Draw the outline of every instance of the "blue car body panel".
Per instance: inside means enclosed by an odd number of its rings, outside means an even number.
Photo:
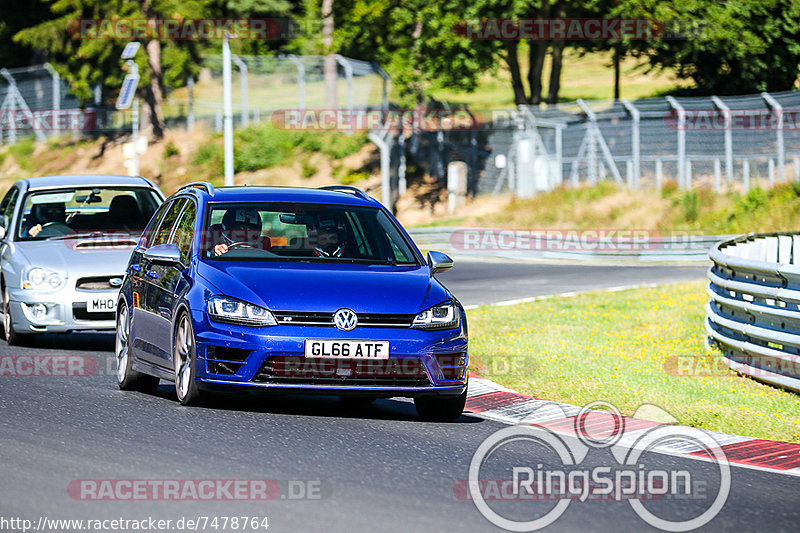
[[[144,256],[146,247],[140,242],[131,258],[120,294],[120,305],[127,305],[132,317],[130,336],[135,369],[171,380],[174,326],[180,312],[190,313],[195,336],[196,379],[201,388],[223,390],[244,389],[310,392],[332,394],[367,393],[377,396],[460,395],[467,387],[468,333],[464,312],[457,300],[433,275],[416,246],[392,215],[377,201],[349,193],[314,189],[267,187],[217,188],[212,194],[201,188],[183,188],[164,203],[185,199],[195,203],[197,213],[192,250],[183,268],[149,264]],[[384,210],[414,253],[417,265],[364,264],[285,261],[245,261],[205,259],[201,256],[202,232],[211,205],[253,201],[364,206]],[[307,339],[370,341],[389,341],[391,359],[386,364],[400,369],[399,379],[356,379],[335,373],[347,371],[319,368],[321,379],[296,379],[268,373],[267,367],[316,364],[318,359],[305,358],[304,344]],[[206,308],[209,297],[223,295],[264,307],[278,316],[282,313],[330,314],[347,307],[358,315],[399,316],[409,321],[406,326],[382,327],[363,324],[348,332],[329,325],[303,325],[281,322],[273,326],[250,326],[212,321]],[[430,307],[450,301],[455,303],[461,318],[457,327],[445,330],[426,330],[409,327],[414,316]],[[159,221],[160,213],[155,214],[144,235]]]

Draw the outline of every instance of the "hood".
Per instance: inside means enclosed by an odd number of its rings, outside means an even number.
[[[91,241],[81,241],[81,246],[76,246],[75,241],[65,240],[48,240],[43,241],[26,241],[14,243],[16,253],[23,256],[30,265],[68,274],[72,277],[115,275],[123,276],[130,257],[133,250],[133,246],[119,246],[107,247],[93,246]]]
[[[427,266],[402,266],[335,264],[253,262],[203,261],[198,264],[198,274],[210,282],[219,293],[256,304],[277,311],[333,312],[345,306],[358,313],[415,314],[448,298],[450,294],[437,280],[431,277]]]

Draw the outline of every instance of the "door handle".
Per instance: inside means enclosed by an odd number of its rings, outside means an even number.
[[[141,269],[140,265],[136,264],[134,264],[130,266],[130,270],[133,272],[137,272],[137,273],[141,271]]]
[[[151,270],[149,272],[148,270],[146,274],[149,278],[153,279],[157,279],[158,278],[158,274],[155,271]]]

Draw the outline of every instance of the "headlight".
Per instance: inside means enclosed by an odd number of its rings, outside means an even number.
[[[412,323],[412,327],[420,329],[426,329],[430,330],[439,329],[449,329],[457,327],[460,323],[459,312],[456,306],[453,302],[448,302],[430,308],[418,314],[414,319]]]
[[[265,326],[278,325],[275,319],[270,311],[262,307],[225,296],[213,296],[208,301],[207,309],[211,319],[220,322],[253,326]]]
[[[56,290],[62,287],[66,279],[60,274],[53,272],[49,272],[44,269],[35,266],[34,268],[30,269],[24,279],[22,287],[25,289],[43,289]]]

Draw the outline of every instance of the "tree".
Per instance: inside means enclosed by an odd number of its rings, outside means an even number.
[[[534,38],[529,41],[469,38],[469,27],[485,20],[564,17],[575,13],[580,4],[569,0],[476,0],[465,6],[456,0],[416,0],[392,2],[377,0],[338,0],[335,10],[337,22],[336,39],[339,51],[355,57],[379,60],[386,68],[405,101],[419,101],[424,91],[441,87],[470,91],[476,87],[481,74],[497,71],[499,61],[504,62],[509,69],[515,104],[539,104],[542,100],[542,76],[546,55],[551,50],[553,60],[547,102],[556,103],[560,87],[563,50],[569,42]],[[528,48],[527,88],[520,59],[526,44]]]
[[[614,11],[619,16],[651,18],[666,23],[666,30],[675,34],[648,41],[630,41],[623,44],[633,56],[640,58],[650,69],[671,69],[682,79],[692,79],[696,85],[695,93],[724,95],[789,90],[797,80],[800,61],[800,5],[790,0],[743,0],[722,3],[710,0],[693,0],[675,3],[658,0],[623,0]]]
[[[57,0],[50,5],[51,18],[19,31],[14,38],[15,42],[41,51],[45,58],[58,63],[61,76],[69,81],[76,96],[84,102],[92,98],[92,88],[97,82],[110,89],[103,94],[116,94],[124,76],[120,53],[131,37],[109,26],[95,25],[93,35],[90,28],[82,32],[81,21],[147,20],[151,24],[166,20],[184,21],[189,19],[241,17],[258,17],[288,14],[292,5],[284,0],[138,0],[134,2],[121,2],[114,0]],[[141,78],[139,87],[145,103],[142,116],[142,131],[153,140],[161,139],[164,129],[164,118],[162,108],[165,86],[176,87],[184,84],[189,74],[197,74],[201,50],[219,50],[219,40],[206,41],[195,39],[171,39],[162,32],[147,32],[143,39],[144,53],[140,52],[135,59]],[[285,41],[278,40],[266,42],[259,41],[237,40],[236,47],[263,52],[270,48],[285,45]]]
[[[324,65],[324,80],[326,99],[326,106],[330,109],[336,108],[337,104],[337,64],[333,44],[333,40],[335,25],[334,23],[333,0],[322,0],[322,44],[325,52]]]
[[[82,21],[139,20],[146,19],[150,21],[160,18],[188,18],[208,16],[208,0],[140,0],[136,2],[118,2],[111,0],[89,0],[78,2],[67,0],[57,0],[49,7],[54,17],[17,33],[14,41],[40,50],[50,59],[58,63],[61,76],[69,81],[76,96],[85,102],[91,98],[93,85],[100,83],[111,90],[103,93],[115,93],[124,76],[120,53],[131,37],[116,28]],[[163,135],[164,123],[162,105],[165,74],[174,80],[186,77],[190,57],[196,58],[198,42],[189,40],[179,41],[162,40],[148,34],[144,40],[145,53],[139,53],[135,59],[141,77],[140,86],[145,104],[142,120],[144,133],[156,140]]]
[[[498,45],[481,46],[457,34],[456,30],[466,17],[462,3],[457,0],[412,0],[387,2],[383,0],[339,0],[333,5],[336,21],[335,48],[345,55],[380,62],[390,74],[397,92],[395,98],[405,105],[415,105],[422,101],[425,90],[439,86],[472,91],[477,85],[479,75],[496,67],[494,61],[497,55],[491,50]]]

